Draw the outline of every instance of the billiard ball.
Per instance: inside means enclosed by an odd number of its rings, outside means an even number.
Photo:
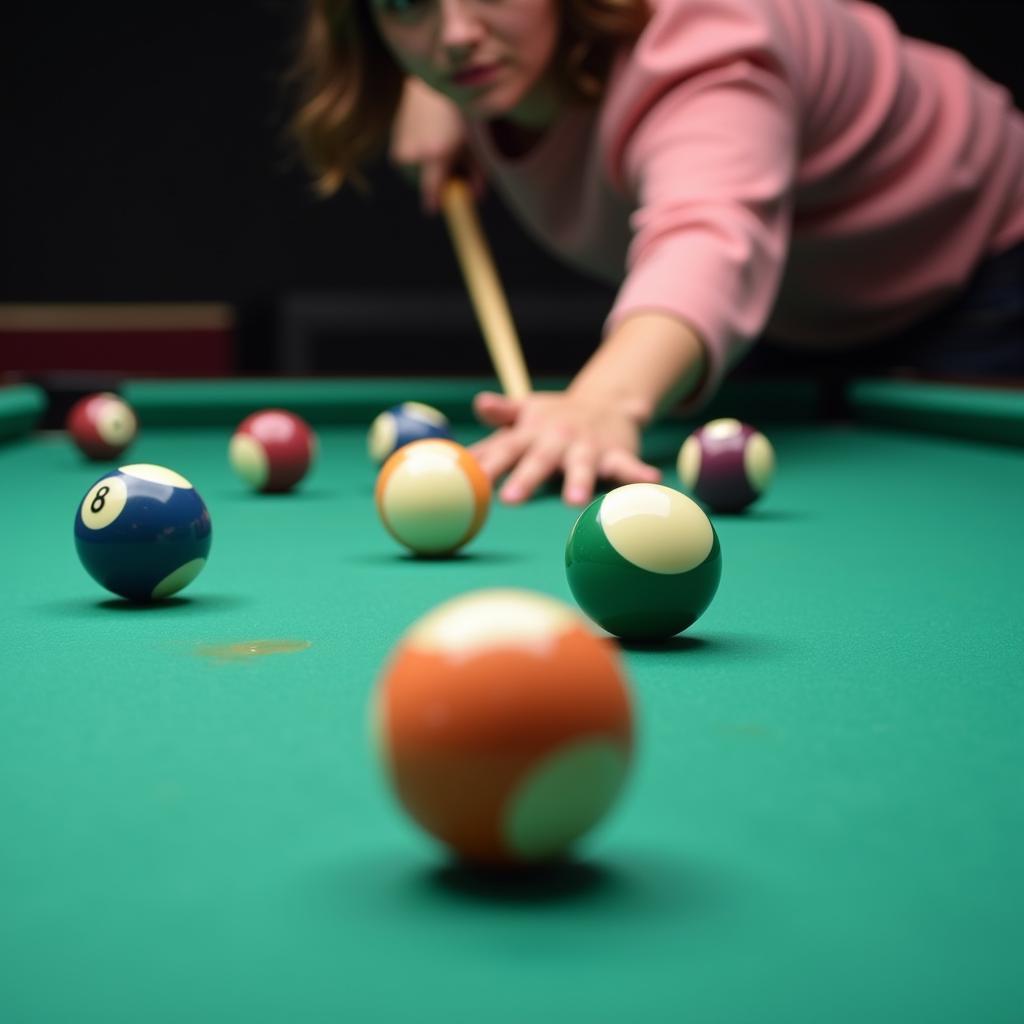
[[[569,588],[583,611],[608,632],[625,639],[665,640],[691,626],[707,608],[716,593],[721,573],[721,551],[718,537],[707,515],[694,501],[672,488],[656,484],[640,483],[623,485],[594,500],[579,516],[570,533],[564,554]]]
[[[74,528],[75,544],[81,563],[94,579],[113,593],[140,602],[167,597],[181,590],[197,576],[206,564],[212,537],[210,516],[204,503],[189,481],[171,469],[147,464],[126,465],[94,482],[76,511]]]
[[[380,413],[374,420],[369,431],[367,445],[369,454],[374,463],[381,464],[401,447],[413,441],[428,438],[452,438],[449,422],[442,412],[428,405],[415,402],[405,402]]]
[[[288,491],[305,476],[317,453],[317,439],[312,429],[300,416],[283,409],[271,408],[252,413],[241,422],[232,437],[229,446],[229,460],[238,475],[256,491],[267,493]]]
[[[435,556],[452,554],[476,535],[485,520],[490,505],[491,487],[489,479],[469,451],[453,441],[442,439],[425,439],[403,446],[390,457],[378,473],[375,491],[376,506],[383,525],[397,541],[418,555]]]
[[[774,448],[765,436],[754,428],[732,417],[710,421],[692,433],[681,447],[677,462],[678,475],[686,488],[714,511],[732,513],[741,511],[760,497],[771,484],[775,467]]]
[[[527,865],[559,857],[606,814],[621,790],[633,751],[632,701],[619,657],[610,640],[597,636],[576,611],[547,595],[517,590],[485,590],[468,593],[438,606],[414,624],[400,640],[379,679],[372,698],[371,719],[381,761],[398,800],[417,823],[466,861],[484,865]]]
[[[73,441],[86,456],[95,460],[116,458],[127,449],[137,435],[138,425],[137,417],[131,407],[119,396],[111,392],[99,392],[80,398],[71,408],[66,419],[66,428]]]

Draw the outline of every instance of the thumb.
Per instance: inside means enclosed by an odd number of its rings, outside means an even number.
[[[520,401],[494,392],[480,392],[475,396],[473,404],[474,412],[478,419],[486,425],[493,427],[509,426],[517,419],[520,409]]]
[[[484,199],[487,192],[487,184],[485,175],[482,169],[476,161],[470,160],[467,166],[467,171],[470,187],[475,200],[479,203]]]
[[[432,159],[423,163],[421,167],[420,180],[421,204],[424,212],[428,214],[435,214],[440,210],[441,204],[442,191],[449,175],[450,167],[450,162],[443,159]]]

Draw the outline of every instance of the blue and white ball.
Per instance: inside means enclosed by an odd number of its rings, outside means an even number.
[[[167,597],[183,589],[201,572],[208,558],[212,536],[210,516],[204,502],[187,479],[170,469],[150,464],[127,465],[101,478],[89,488],[76,513],[74,530],[77,552],[84,567],[95,580],[112,592],[134,601],[149,601]]]
[[[448,419],[437,409],[425,404],[414,402],[406,402],[395,406],[378,415],[372,423],[368,437],[368,451],[371,459],[377,464],[382,464],[398,449],[414,441],[429,438],[453,438]]]

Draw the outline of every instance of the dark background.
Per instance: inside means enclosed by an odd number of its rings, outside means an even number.
[[[0,14],[0,112],[4,129],[0,176],[0,302],[225,301],[239,310],[239,369],[255,373],[279,369],[279,311],[298,295],[412,289],[461,293],[460,279],[442,222],[420,216],[415,193],[384,165],[374,169],[369,196],[349,190],[327,202],[316,198],[285,136],[288,103],[282,80],[292,54],[304,5],[280,0],[128,5],[48,5],[18,0]],[[1023,100],[1024,82],[1018,27],[1021,0],[948,3],[890,0],[885,5],[906,33],[954,46]],[[587,346],[612,293],[558,266],[523,235],[494,200],[484,204],[485,226],[515,310],[539,296],[580,292],[596,312],[576,343]],[[385,346],[357,346],[342,352],[333,370],[418,369],[405,355],[422,346],[408,335]],[[430,363],[440,372],[486,372],[482,347],[473,342],[452,348],[431,345]],[[523,336],[529,359],[541,371],[560,369],[544,342]]]

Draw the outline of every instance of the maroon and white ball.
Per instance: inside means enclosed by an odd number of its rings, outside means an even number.
[[[86,396],[77,401],[69,411],[66,423],[68,433],[82,452],[91,459],[101,460],[118,458],[137,437],[138,427],[137,417],[131,407],[117,395],[111,392],[102,392]]]
[[[255,490],[262,492],[282,492],[290,490],[306,475],[317,454],[317,438],[311,427],[300,417],[286,410],[273,408],[252,413],[238,426],[229,444],[229,461],[239,476]]]
[[[775,472],[775,455],[773,447],[764,435],[751,426],[733,418],[723,418],[708,422],[691,434],[680,448],[677,465],[678,474],[685,487],[702,502],[716,512],[739,512],[757,500],[770,486]]]

